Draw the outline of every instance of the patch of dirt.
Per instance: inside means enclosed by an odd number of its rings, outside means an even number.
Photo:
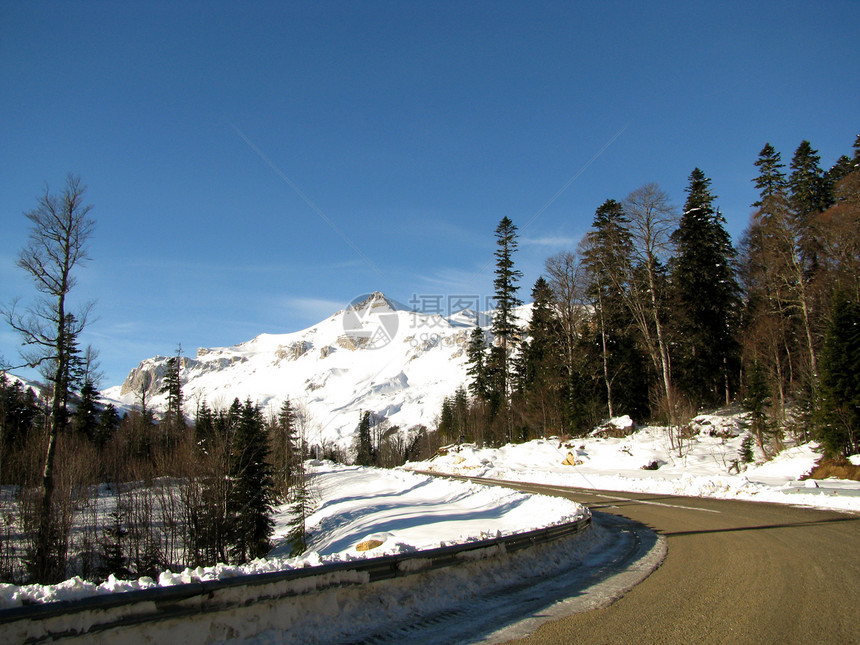
[[[843,457],[825,458],[820,459],[809,475],[802,479],[817,479],[836,478],[849,480],[860,481],[860,466],[856,466]]]

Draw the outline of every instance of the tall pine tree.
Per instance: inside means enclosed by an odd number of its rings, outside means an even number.
[[[489,394],[486,369],[486,343],[484,331],[481,327],[476,325],[470,335],[466,351],[467,357],[467,374],[473,378],[469,386],[469,391],[475,397],[483,401],[487,400]]]
[[[753,203],[753,207],[765,207],[765,201],[780,196],[784,197],[787,187],[787,183],[784,173],[780,170],[785,166],[781,161],[781,154],[776,151],[770,143],[766,143],[759,154],[759,158],[754,164],[759,170],[759,174],[753,181],[760,194],[760,199]]]
[[[375,457],[371,433],[372,421],[372,415],[370,411],[364,411],[361,415],[358,431],[357,444],[357,451],[355,463],[361,466],[370,466],[374,465]]]
[[[232,519],[231,532],[231,554],[234,562],[239,563],[264,556],[270,548],[269,539],[273,529],[272,508],[272,488],[271,471],[268,461],[268,446],[264,422],[259,407],[249,399],[239,406],[239,416],[231,451],[231,473],[233,484],[228,505]],[[234,409],[239,403],[235,400]]]
[[[672,276],[677,293],[679,309],[679,343],[681,347],[677,353],[675,373],[680,387],[696,406],[729,403],[734,386],[729,382],[738,371],[739,347],[735,334],[740,308],[740,292],[732,264],[735,254],[721,214],[713,206],[714,196],[710,191],[710,179],[697,167],[691,173],[687,190],[688,195],[678,229],[671,235],[678,255],[674,258]]]
[[[503,217],[495,231],[497,248],[495,252],[496,264],[494,283],[496,311],[493,318],[492,329],[494,337],[494,343],[490,353],[489,367],[490,379],[490,402],[495,408],[504,412],[504,441],[512,440],[512,419],[510,411],[511,377],[514,352],[519,334],[519,329],[514,318],[514,309],[523,303],[517,298],[518,282],[522,276],[522,272],[514,268],[513,255],[518,248],[517,235],[517,228],[508,217]]]
[[[181,344],[176,354],[167,359],[166,370],[160,392],[167,395],[167,409],[163,422],[166,445],[175,445],[186,426],[182,410],[183,398],[181,378]]]
[[[837,294],[836,300],[825,335],[821,364],[822,409],[823,421],[820,431],[822,441],[829,454],[849,455],[860,452],[860,304],[843,294]]]
[[[601,397],[609,418],[627,413],[635,418],[643,418],[648,413],[648,372],[643,355],[637,347],[635,333],[630,321],[625,294],[629,288],[628,281],[632,271],[632,238],[628,229],[629,222],[620,203],[609,198],[596,209],[592,226],[583,243],[583,263],[587,273],[587,293],[593,308],[595,321],[591,344],[596,347],[599,358],[599,376],[595,375],[605,396]]]
[[[796,217],[800,219],[803,226],[811,225],[810,218],[816,214],[823,211],[833,202],[822,170],[820,166],[820,157],[817,150],[813,149],[809,141],[803,140],[795,152],[790,165],[791,173],[788,178],[788,182],[790,189],[790,202]]]
[[[520,439],[527,439],[530,430],[543,437],[558,431],[563,421],[565,402],[565,368],[560,325],[553,308],[553,292],[546,280],[541,276],[536,281],[532,291],[533,303],[528,331],[529,339],[522,345],[518,363],[518,391],[523,421]]]

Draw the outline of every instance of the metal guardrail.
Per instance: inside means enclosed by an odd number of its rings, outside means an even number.
[[[30,605],[0,610],[0,641],[4,635],[29,633],[20,642],[37,643],[153,621],[219,611],[264,601],[320,591],[331,587],[374,582],[484,559],[555,541],[582,531],[591,524],[591,515],[577,521],[522,533],[422,551],[276,572],[243,575],[225,579],[89,597],[82,599]],[[51,628],[49,622],[88,612],[87,620],[79,621],[82,629],[59,631]],[[296,590],[290,583],[302,580],[313,582],[306,590]],[[237,600],[233,592],[244,586],[248,591],[243,602]],[[34,622],[44,624],[43,628],[35,628]],[[351,577],[342,575],[346,572],[356,573]]]

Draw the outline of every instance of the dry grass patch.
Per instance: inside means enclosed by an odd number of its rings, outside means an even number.
[[[856,466],[843,457],[838,457],[834,458],[824,458],[820,459],[812,471],[803,479],[819,479],[836,478],[849,480],[860,481],[860,466]]]

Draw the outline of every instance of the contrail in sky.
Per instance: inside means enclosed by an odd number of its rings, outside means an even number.
[[[291,188],[322,220],[326,222],[337,235],[363,259],[365,263],[377,273],[382,279],[384,277],[377,267],[373,263],[325,214],[315,203],[311,201],[293,181],[278,167],[274,163],[261,149],[252,142],[238,126],[228,120],[228,122],[240,138]]]
[[[599,158],[612,143],[629,127],[629,122],[616,133],[558,190],[526,223],[520,230],[523,231],[555,201],[560,196],[566,191],[569,187],[590,165]],[[470,281],[471,284],[489,265],[493,260],[489,260],[475,275]]]
[[[626,130],[630,123],[628,123],[606,142],[600,150],[592,156],[592,158],[585,164],[558,190],[556,194],[541,207],[528,221],[520,230],[524,230],[553,203],[558,197],[562,195],[571,184],[598,158],[602,155],[609,146]]]

